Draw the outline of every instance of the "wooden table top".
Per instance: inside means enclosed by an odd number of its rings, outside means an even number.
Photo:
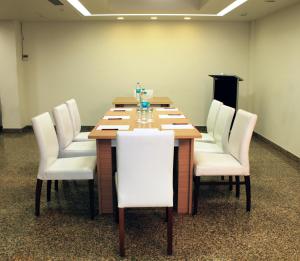
[[[115,105],[136,105],[138,104],[138,100],[134,97],[117,97],[113,100],[112,104]],[[169,105],[174,103],[167,97],[154,97],[150,99],[149,100],[150,104],[157,105]]]
[[[133,130],[135,128],[156,128],[161,129],[161,124],[184,123],[190,123],[189,118],[183,118],[177,119],[173,118],[163,119],[159,118],[159,114],[184,114],[179,111],[158,111],[155,109],[153,109],[153,122],[145,124],[139,123],[137,121],[137,117],[136,108],[132,108],[132,111],[108,111],[104,116],[130,116],[130,119],[126,120],[127,119],[119,120],[106,120],[102,118],[91,132],[89,135],[89,139],[116,139],[117,130],[97,130],[98,125],[129,125],[129,130]],[[174,130],[176,139],[186,139],[201,138],[201,133],[195,128],[191,129],[178,129]]]

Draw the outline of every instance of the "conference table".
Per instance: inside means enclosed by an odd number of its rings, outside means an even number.
[[[116,169],[116,154],[115,141],[117,133],[115,126],[124,126],[130,130],[137,128],[156,128],[161,129],[166,127],[174,128],[175,137],[174,164],[176,171],[174,181],[175,200],[176,202],[175,207],[179,214],[192,214],[193,171],[194,139],[201,137],[201,133],[191,125],[188,118],[162,118],[165,117],[178,117],[175,115],[183,114],[178,110],[171,108],[158,108],[153,108],[152,118],[153,122],[144,124],[137,122],[137,112],[136,108],[112,108],[106,112],[104,116],[97,124],[89,135],[89,139],[95,139],[97,148],[97,165],[99,208],[100,214],[113,213],[113,180]],[[112,126],[108,129],[98,129],[101,128],[106,128]],[[192,128],[182,129],[188,126]],[[155,193],[155,187],[152,192]],[[111,117],[115,119],[108,119]]]
[[[117,97],[113,100],[112,104],[116,107],[138,106],[138,99],[137,101],[136,97]],[[172,100],[169,99],[171,98],[165,97],[153,97],[148,100],[150,103],[152,107],[169,107],[173,104]]]

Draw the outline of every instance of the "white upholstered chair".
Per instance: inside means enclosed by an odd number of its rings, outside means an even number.
[[[73,142],[74,135],[71,118],[66,104],[62,104],[54,108],[53,113],[56,125],[56,129],[58,137],[59,145],[59,157],[66,158],[66,157],[87,156],[96,156],[96,142],[92,140],[84,142]]]
[[[173,186],[173,168],[174,146],[174,131],[141,130],[136,131],[119,131],[117,134],[117,172],[115,178],[117,197],[117,201],[119,216],[119,225],[120,255],[125,256],[125,227],[124,208],[151,207],[166,207],[168,224],[167,228],[168,241],[167,254],[172,255],[172,230]]]
[[[202,136],[199,140],[206,142],[214,142],[214,132],[217,116],[221,107],[221,106],[223,103],[219,101],[214,99],[211,104],[208,114],[207,119],[207,133],[202,133]]]
[[[89,141],[88,136],[90,132],[81,132],[81,120],[79,111],[77,103],[75,99],[71,99],[65,102],[68,108],[70,115],[72,123],[74,135],[73,141]]]
[[[58,158],[59,151],[59,147],[57,138],[53,124],[49,113],[44,113],[33,118],[32,121],[34,131],[38,144],[40,155],[40,159],[36,187],[35,211],[35,215],[39,217],[40,211],[40,200],[42,185],[43,181],[47,181],[47,201],[50,201],[51,197],[51,180],[88,180],[89,185],[91,218],[94,218],[94,174],[96,166],[96,157],[92,156],[71,158]]]
[[[245,179],[246,195],[246,210],[250,212],[251,206],[250,177],[249,154],[249,148],[252,135],[257,119],[257,115],[242,110],[238,110],[234,121],[229,140],[228,153],[224,154],[199,152],[195,154],[194,175],[195,186],[194,193],[194,215],[197,211],[198,199],[198,194],[200,182],[200,177],[205,176],[236,176],[236,181],[237,197],[239,197],[240,191],[240,182],[239,177],[243,175]]]
[[[195,153],[200,152],[222,153],[226,153],[228,150],[228,141],[230,129],[232,122],[235,110],[234,108],[227,106],[222,104],[218,114],[217,117],[215,126],[214,131],[214,143],[203,142],[199,139],[195,140],[195,144],[194,147]]]

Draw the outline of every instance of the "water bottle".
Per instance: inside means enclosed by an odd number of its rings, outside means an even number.
[[[141,101],[142,97],[141,96],[142,92],[142,88],[141,87],[140,82],[137,82],[136,90],[135,90],[137,101],[138,99],[138,107],[141,107]]]

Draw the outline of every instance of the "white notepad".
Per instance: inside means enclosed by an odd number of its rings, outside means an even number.
[[[183,115],[171,115],[173,114],[166,115],[163,114],[159,115],[159,118],[164,119],[172,119],[181,118],[185,118],[185,116]]]
[[[131,111],[134,109],[130,108],[111,108],[110,111],[116,111],[114,112],[123,111]]]
[[[156,111],[178,111],[178,109],[176,108],[157,108]]]
[[[97,128],[97,130],[129,130],[129,125],[99,125]]]
[[[169,124],[162,124],[161,127],[161,129],[175,129],[173,130],[180,129],[192,129],[194,128],[192,124],[177,125]]]
[[[130,116],[124,116],[120,115],[119,117],[119,115],[117,116],[113,115],[115,116],[104,116],[103,119],[107,120],[114,119],[112,120],[116,119],[120,119],[125,120],[126,119],[130,119]]]

